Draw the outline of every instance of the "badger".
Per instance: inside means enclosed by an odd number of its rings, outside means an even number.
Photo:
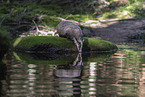
[[[75,45],[76,45],[79,52],[82,52],[83,43],[84,39],[83,41],[83,36],[81,28],[76,24],[68,21],[63,21],[59,23],[56,28],[58,33],[60,37],[63,37],[74,41]]]

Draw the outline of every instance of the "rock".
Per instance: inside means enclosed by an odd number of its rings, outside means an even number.
[[[14,51],[25,52],[34,52],[41,53],[39,52],[48,53],[56,53],[65,54],[65,53],[69,54],[74,53],[78,53],[78,50],[76,46],[73,42],[74,41],[68,40],[65,38],[55,37],[51,36],[47,37],[49,36],[29,36],[27,37],[22,37],[18,38],[13,41],[13,49]],[[86,52],[111,52],[117,50],[117,46],[114,44],[110,42],[104,40],[92,38],[84,38],[83,50],[81,51]]]
[[[84,37],[88,37],[91,36],[91,31],[89,29],[85,28],[82,30],[83,34]]]

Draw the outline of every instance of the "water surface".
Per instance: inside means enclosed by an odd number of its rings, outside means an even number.
[[[39,97],[57,97],[62,96],[60,97],[66,96],[73,97],[71,96],[78,97],[134,97],[143,97],[145,94],[145,51],[144,47],[137,49],[133,49],[128,47],[124,49],[124,47],[113,54],[112,53],[90,54],[84,54],[68,56],[64,56],[60,57],[60,56],[51,57],[47,54],[37,55],[32,54],[30,55],[24,54],[20,54],[13,52],[9,56],[8,54],[6,59],[7,67],[6,73],[7,71],[6,80],[1,78],[1,95],[11,97]]]

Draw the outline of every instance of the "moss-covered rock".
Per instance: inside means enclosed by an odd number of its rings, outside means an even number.
[[[48,36],[50,37],[46,36],[31,36],[27,37],[22,37],[18,38],[13,41],[13,47],[15,51],[26,52],[37,52],[58,53],[71,53],[78,52],[77,48],[76,47],[76,46],[73,41],[69,40],[68,40],[65,38],[56,37]],[[83,52],[111,52],[117,50],[117,46],[112,43],[108,42],[108,41],[92,38],[86,38],[84,39]]]
[[[109,52],[116,51],[117,50],[117,46],[114,44],[110,42],[104,40],[93,38],[85,38],[84,41],[83,51],[88,52],[86,51],[97,52]]]

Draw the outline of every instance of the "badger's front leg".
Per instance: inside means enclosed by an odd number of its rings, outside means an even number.
[[[80,52],[82,52],[83,45],[83,41],[85,40],[80,40],[78,41],[80,44]]]
[[[74,42],[77,47],[77,48],[80,53],[79,44],[75,38],[73,38]]]

